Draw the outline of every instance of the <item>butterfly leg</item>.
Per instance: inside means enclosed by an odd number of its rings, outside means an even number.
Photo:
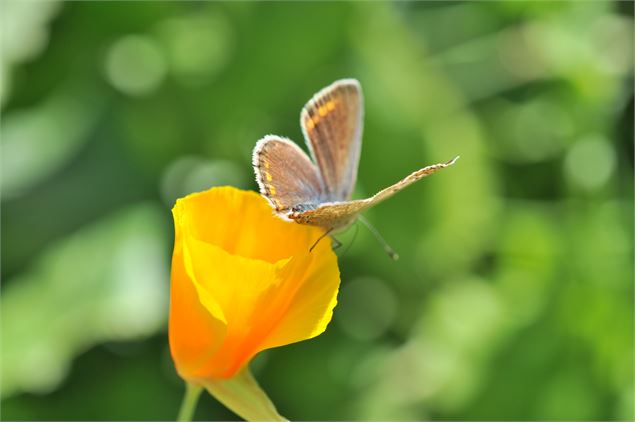
[[[339,241],[339,240],[332,236],[331,235],[331,240],[332,238],[334,244],[333,246],[333,250],[335,250],[339,248],[343,245],[343,243]]]
[[[308,251],[310,252],[314,251],[313,250],[321,240],[329,234],[333,229],[334,228],[332,228],[328,230],[318,238]]]

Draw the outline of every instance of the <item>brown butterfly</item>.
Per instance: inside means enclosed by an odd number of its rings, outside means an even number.
[[[402,180],[386,188],[369,198],[351,201],[351,196],[356,180],[361,144],[363,121],[363,99],[360,83],[354,79],[342,79],[319,91],[302,109],[300,120],[303,133],[313,161],[293,142],[289,139],[269,134],[257,142],[253,152],[253,166],[261,194],[268,199],[278,216],[298,223],[323,227],[327,234],[334,234],[345,229],[355,221],[363,211],[383,201],[418,180],[456,162],[458,156],[450,161],[425,167],[414,172]]]

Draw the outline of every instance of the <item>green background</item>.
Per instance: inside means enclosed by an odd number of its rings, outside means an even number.
[[[169,356],[166,333],[170,257],[173,235],[170,211],[175,198],[219,184],[256,190],[250,159],[257,139],[271,132],[302,142],[298,115],[303,104],[319,89],[344,76],[360,79],[365,95],[365,126],[356,197],[368,196],[422,166],[462,156],[457,165],[413,186],[366,214],[402,258],[392,263],[363,226],[340,237],[346,246],[338,250],[342,281],[339,302],[328,330],[316,339],[263,353],[252,363],[255,374],[282,414],[294,420],[464,420],[468,419],[633,420],[633,10],[630,2],[235,2],[2,2],[2,418],[6,420],[167,420],[175,417],[183,391]],[[197,407],[197,419],[231,419],[236,417],[206,395]]]

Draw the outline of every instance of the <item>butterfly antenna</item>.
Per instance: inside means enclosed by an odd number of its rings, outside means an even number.
[[[395,261],[399,259],[399,255],[396,252],[385,240],[381,235],[361,214],[358,218],[369,230],[373,234],[377,240],[383,247],[385,251],[391,259],[395,260]]]
[[[348,245],[341,255],[338,256],[342,257],[345,256],[354,242],[357,236],[359,230],[359,226],[356,220],[355,225],[355,231],[353,237],[348,244]]]

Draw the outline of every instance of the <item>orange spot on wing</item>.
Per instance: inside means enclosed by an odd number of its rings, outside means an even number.
[[[335,110],[336,106],[336,101],[332,100],[329,100],[329,101],[319,107],[317,111],[320,116],[324,117],[334,110]]]

